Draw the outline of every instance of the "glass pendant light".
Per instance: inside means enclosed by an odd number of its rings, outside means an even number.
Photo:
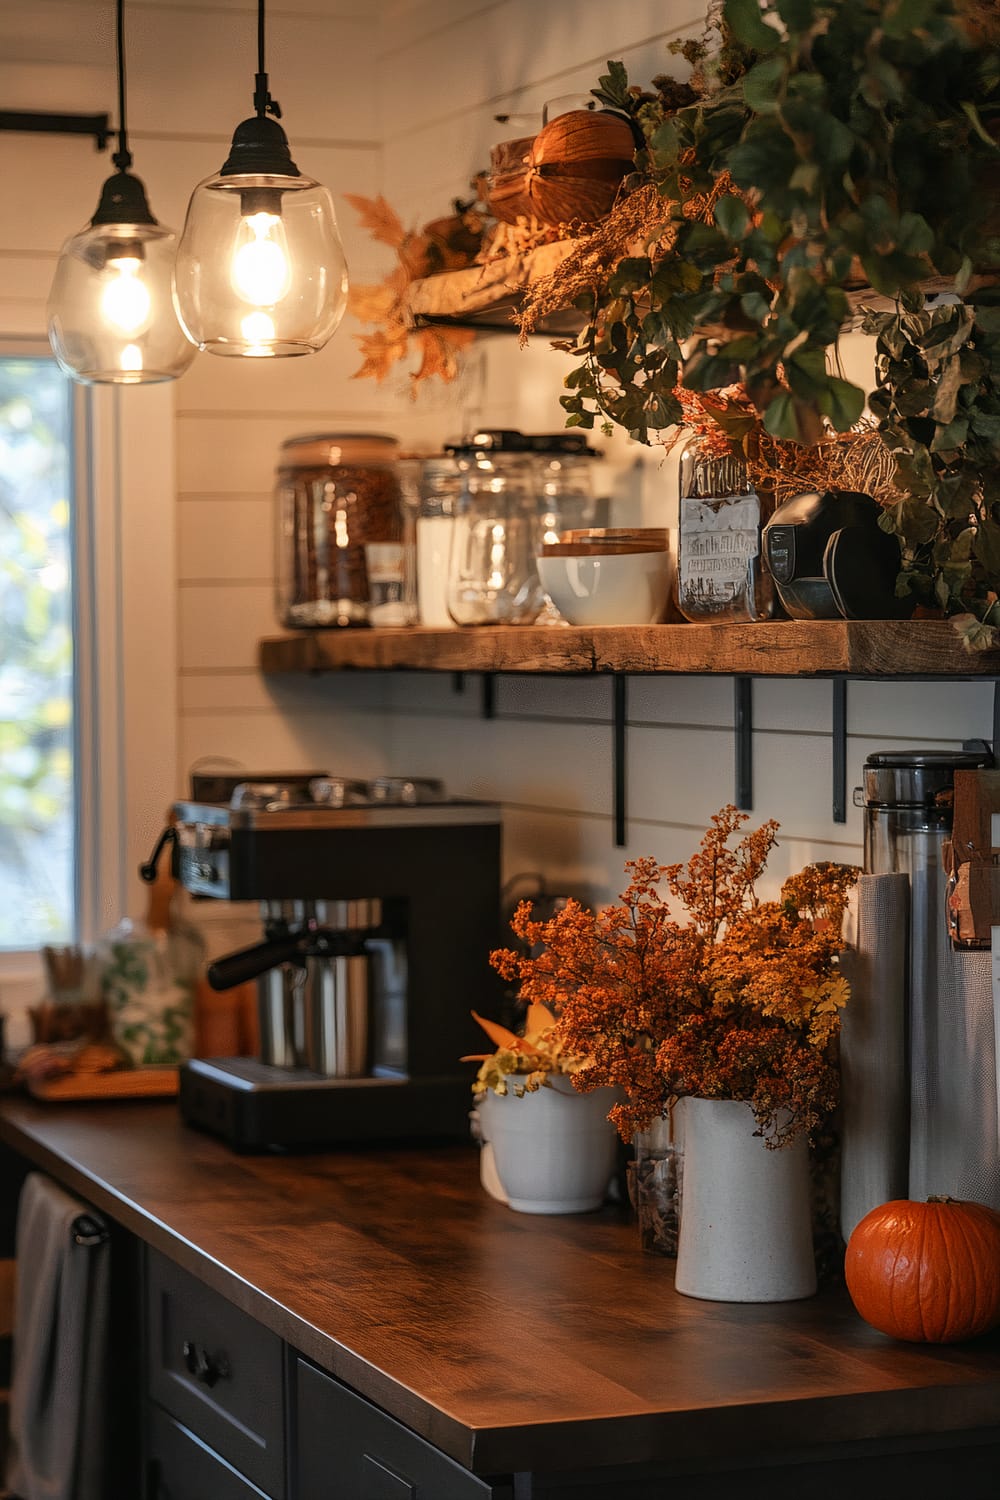
[[[117,0],[118,148],[112,159],[117,172],[104,183],[99,204],[89,225],[68,240],[62,248],[48,303],[49,342],[62,369],[81,383],[148,384],[176,378],[187,369],[197,351],[180,326],[171,296],[176,235],[152,217],[142,182],[129,171],[133,160],[127,145],[123,0]]]
[[[216,354],[251,357],[290,356],[315,352],[327,342],[343,318],[348,288],[346,265],[330,191],[300,172],[291,158],[287,137],[277,121],[281,110],[270,94],[264,56],[264,0],[258,0],[258,67],[254,97],[255,115],[236,126],[229,156],[219,172],[195,187],[178,251],[175,278],[175,305],[186,332],[199,348]]]

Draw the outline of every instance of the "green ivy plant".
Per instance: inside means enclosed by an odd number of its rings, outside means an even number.
[[[885,512],[879,524],[899,538],[904,562],[896,592],[951,617],[971,649],[995,646],[1000,638],[1000,303],[1000,288],[968,295],[964,301],[927,309],[921,297],[891,313],[868,315],[864,331],[877,336],[876,385],[869,404],[879,423],[882,440],[894,457],[899,501]]]
[[[863,283],[919,312],[919,287],[929,276],[948,276],[961,296],[976,269],[1000,265],[1000,236],[990,218],[1000,154],[1000,51],[971,42],[950,0],[726,0],[717,42],[687,44],[703,80],[697,101],[673,109],[671,98],[645,95],[629,86],[622,64],[612,64],[597,93],[603,101],[632,114],[646,142],[627,190],[653,182],[660,201],[643,241],[579,302],[589,321],[572,349],[579,363],[566,379],[568,424],[591,427],[600,416],[642,439],[682,418],[675,386],[703,392],[728,384],[737,369],[771,436],[812,444],[828,426],[846,432],[862,413],[866,393],[830,370],[829,355],[848,314],[847,289]]]

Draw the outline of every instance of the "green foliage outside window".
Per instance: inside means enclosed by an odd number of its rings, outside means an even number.
[[[70,383],[48,358],[0,358],[0,948],[24,949],[71,940],[74,928],[73,887],[74,788],[73,783],[73,663],[70,541],[71,525]]]

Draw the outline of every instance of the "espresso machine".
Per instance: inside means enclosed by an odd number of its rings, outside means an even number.
[[[393,777],[364,782],[327,776],[273,781],[247,779],[234,785],[226,801],[177,801],[172,822],[142,875],[152,879],[161,848],[170,842],[175,878],[196,897],[258,902],[263,924],[262,941],[212,963],[207,980],[217,991],[257,979],[259,1046],[257,1057],[193,1059],[181,1067],[179,1103],[183,1118],[245,1150],[303,1147],[349,1141],[467,1138],[472,1074],[458,1059],[482,1046],[470,1010],[489,1006],[500,992],[488,958],[499,937],[501,813],[496,805],[447,797],[440,783]]]

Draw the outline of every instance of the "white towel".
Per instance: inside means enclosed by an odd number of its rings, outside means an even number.
[[[6,1483],[18,1500],[104,1500],[104,1451],[109,1283],[109,1250],[106,1227],[92,1209],[37,1172],[25,1180],[19,1201],[16,1240],[17,1277],[10,1414],[10,1439]]]

